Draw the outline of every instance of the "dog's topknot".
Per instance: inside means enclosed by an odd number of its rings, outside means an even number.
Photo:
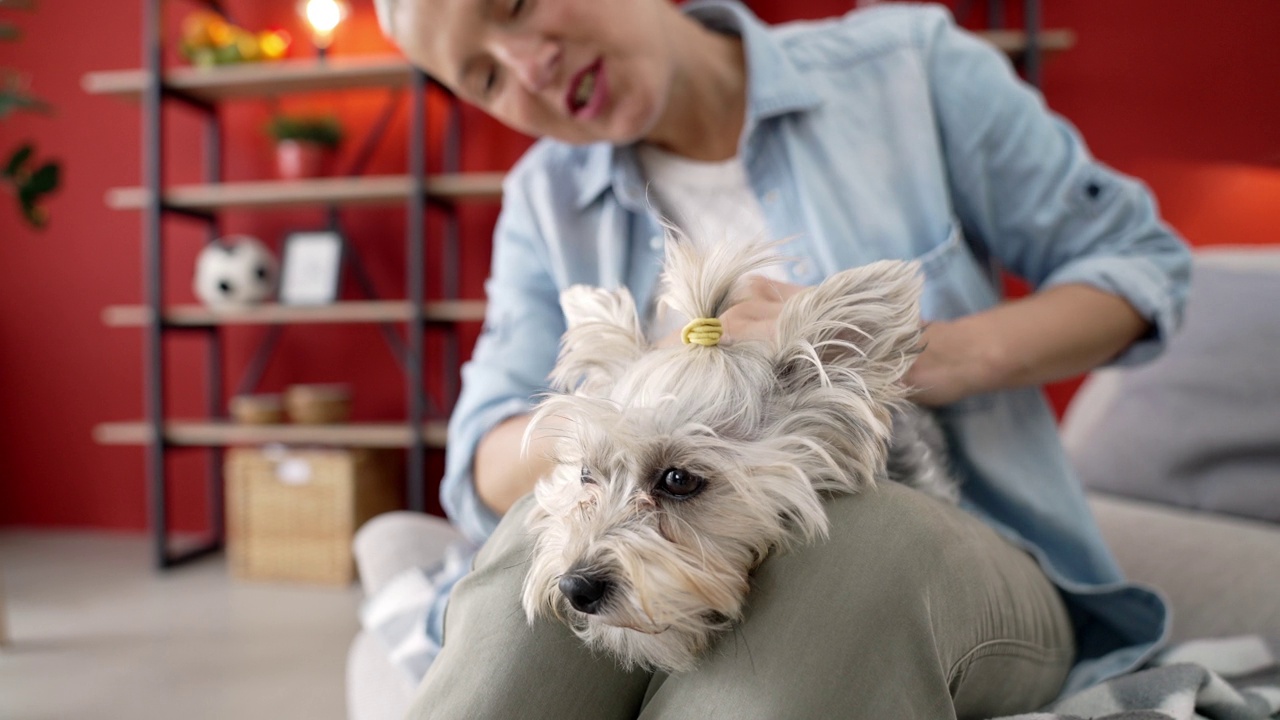
[[[777,248],[780,243],[753,242],[730,238],[714,244],[689,236],[669,225],[666,229],[665,265],[662,277],[661,301],[688,320],[718,318],[727,310],[741,300],[750,274],[778,262]]]

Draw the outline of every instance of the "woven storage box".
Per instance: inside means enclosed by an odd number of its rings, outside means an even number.
[[[373,515],[399,508],[399,456],[395,451],[366,449],[316,449],[300,450],[235,448],[228,451],[225,464],[227,500],[227,548],[233,576],[253,580],[282,580],[341,585],[351,583],[356,576],[351,544],[356,529]]]

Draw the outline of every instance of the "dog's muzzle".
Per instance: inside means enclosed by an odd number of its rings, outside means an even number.
[[[560,578],[558,587],[575,609],[585,614],[594,614],[598,612],[611,586],[610,582],[606,577],[571,571]]]

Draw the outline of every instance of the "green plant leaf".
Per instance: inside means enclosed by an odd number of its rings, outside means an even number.
[[[48,213],[46,209],[36,204],[32,203],[23,202],[22,207],[23,215],[30,225],[38,229],[43,229],[46,225],[48,218]]]
[[[46,113],[50,112],[52,108],[48,103],[13,87],[0,87],[0,119],[14,112],[22,110]]]
[[[343,136],[343,129],[340,120],[334,116],[322,116],[318,117],[278,115],[272,118],[267,128],[268,133],[275,141],[292,140],[315,143],[327,147],[335,147],[341,143]]]
[[[56,162],[47,162],[35,171],[27,183],[28,187],[31,187],[38,196],[52,192],[58,186],[60,178],[60,165]]]
[[[54,191],[60,183],[60,164],[55,161],[47,161],[33,172],[28,173],[25,167],[35,150],[28,143],[16,151],[7,166],[4,181],[14,186],[23,216],[30,225],[38,229],[45,227],[49,216],[47,209],[40,205],[42,197]]]
[[[34,146],[30,143],[25,143],[16,150],[5,165],[4,174],[5,177],[15,178],[30,158],[34,151]]]

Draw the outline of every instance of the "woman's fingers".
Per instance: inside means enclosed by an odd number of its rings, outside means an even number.
[[[722,342],[770,339],[774,333],[777,319],[784,302],[807,287],[776,280],[757,275],[751,275],[746,285],[745,299],[724,312],[720,318],[723,328]],[[681,344],[681,331],[676,331],[655,342],[656,347],[669,347]]]

